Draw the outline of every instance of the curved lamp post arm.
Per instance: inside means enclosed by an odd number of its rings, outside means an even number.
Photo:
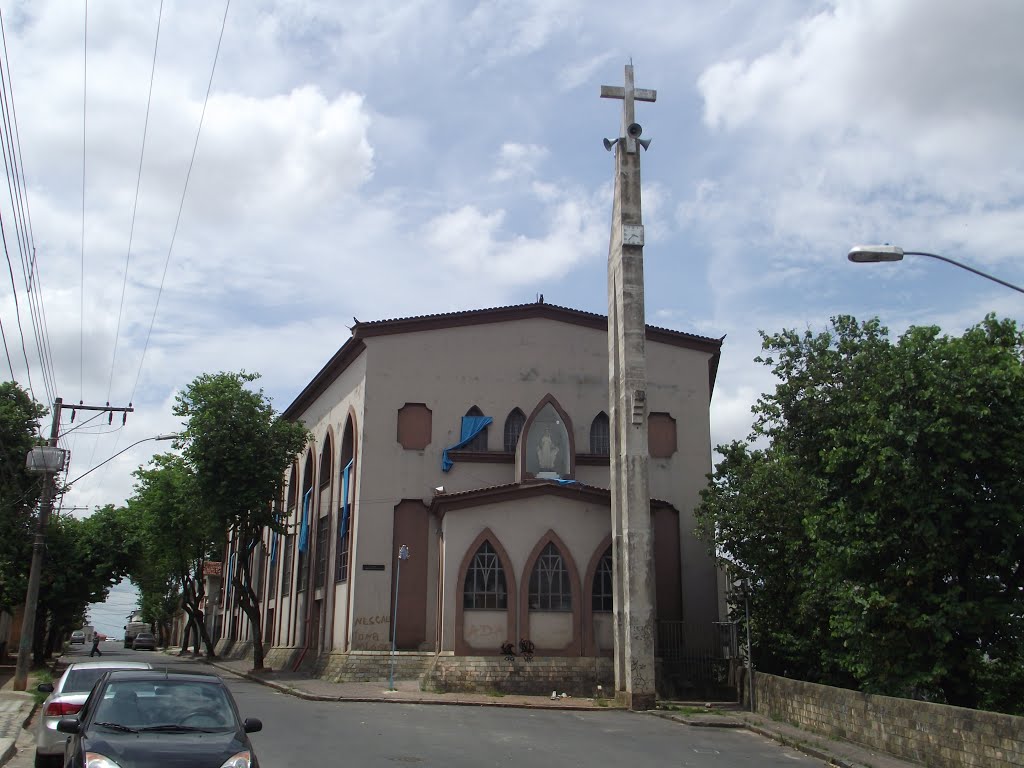
[[[943,261],[968,271],[1019,292],[1024,293],[1024,288],[1021,287],[948,257],[933,253],[916,251],[905,251],[898,246],[884,245],[863,245],[852,248],[848,254],[848,258],[851,262],[860,263],[870,263],[886,261],[901,261],[904,255],[915,255],[928,257]]]
[[[172,440],[181,436],[178,434],[166,434],[145,438],[135,442],[114,454],[74,479],[65,483],[65,488],[69,487],[74,483],[80,480],[119,456],[138,445],[144,442],[151,441]]]

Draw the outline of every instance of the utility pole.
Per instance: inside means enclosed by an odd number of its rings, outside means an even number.
[[[58,446],[61,413],[64,407],[62,398],[57,397],[54,402],[50,436],[46,446],[32,450],[27,457],[27,471],[41,473],[43,477],[43,489],[29,575],[29,580],[19,639],[19,648],[13,685],[14,691],[26,691],[35,628],[38,599],[45,548],[45,535],[53,505],[54,477],[64,467],[64,453]],[[69,407],[73,410],[107,411],[111,413],[111,421],[114,412],[128,413],[134,411],[132,407],[91,406],[80,404]]]

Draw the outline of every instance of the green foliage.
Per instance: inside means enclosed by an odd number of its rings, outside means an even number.
[[[302,425],[279,418],[262,390],[253,390],[246,386],[259,379],[258,374],[241,373],[202,374],[177,396],[174,413],[188,419],[181,440],[184,458],[194,475],[197,498],[215,517],[223,534],[233,536],[237,552],[252,552],[266,528],[282,531],[282,523],[274,516],[274,502],[279,498],[286,470],[309,440],[309,433]],[[257,595],[253,584],[249,558],[237,557],[233,573],[224,575],[232,580],[234,596],[249,618],[254,640],[254,669],[262,668],[262,646]]]
[[[52,634],[62,637],[79,625],[87,604],[105,601],[111,587],[128,574],[132,560],[130,548],[130,523],[125,510],[108,505],[95,511],[90,517],[81,519],[70,516],[56,515],[51,519],[46,538],[46,558],[40,584],[39,609],[49,615]]]
[[[181,456],[165,454],[153,457],[151,467],[137,470],[134,494],[127,504],[133,518],[136,559],[132,567],[132,578],[139,588],[141,608],[145,620],[157,626],[166,626],[176,611],[185,591],[195,578],[202,578],[202,564],[223,543],[223,533],[215,516],[199,500],[194,474]]]
[[[174,413],[189,420],[182,434],[185,458],[195,473],[199,498],[218,516],[225,530],[232,529],[246,540],[260,536],[263,528],[278,525],[271,512],[271,504],[279,495],[285,470],[308,441],[308,431],[301,425],[278,418],[263,390],[251,391],[246,385],[258,379],[258,375],[243,373],[201,374],[177,397]]]
[[[14,382],[2,382],[0,386],[0,610],[9,610],[24,603],[34,530],[33,510],[38,500],[42,486],[41,476],[31,475],[25,471],[26,456],[32,447],[41,444],[38,434],[41,419],[46,413],[46,408],[32,401],[29,395]]]
[[[960,337],[944,336],[934,327],[913,327],[893,343],[876,319],[860,324],[850,317],[834,318],[831,332],[763,334],[764,362],[779,379],[775,392],[758,400],[751,440],[768,447],[755,450],[742,442],[718,448],[723,456],[698,513],[704,531],[738,572],[752,577],[755,659],[761,669],[822,682],[858,686],[867,691],[1019,712],[1024,710],[1009,681],[1020,681],[1024,642],[1024,489],[1019,480],[1024,461],[1024,338],[1013,322],[989,317]]]

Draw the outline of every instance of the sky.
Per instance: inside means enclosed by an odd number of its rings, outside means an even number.
[[[642,158],[647,322],[725,340],[711,408],[711,447],[749,434],[752,403],[775,382],[757,357],[761,331],[825,329],[832,316],[878,317],[896,334],[915,324],[935,324],[956,335],[991,312],[1024,321],[1024,295],[939,261],[911,256],[899,264],[851,264],[845,256],[854,243],[889,243],[946,256],[1024,285],[1024,60],[1019,43],[1024,7],[1020,0],[849,0],[815,1],[395,0],[375,4],[308,0],[251,0],[226,6],[219,0],[0,0],[20,159],[53,380],[48,394],[33,332],[30,293],[16,252],[13,198],[0,193],[12,279],[0,278],[0,314],[7,346],[0,370],[47,400],[134,407],[124,423],[83,412],[61,426],[63,445],[71,450],[68,481],[90,471],[62,500],[62,511],[80,515],[131,495],[133,470],[170,445],[145,439],[180,429],[173,398],[198,374],[221,371],[252,371],[281,411],[346,340],[355,316],[363,321],[533,302],[541,293],[549,303],[605,314],[613,160],[601,143],[620,134],[621,102],[599,99],[600,85],[623,85],[624,65],[634,62],[637,87],[657,89],[657,103],[637,103],[636,115],[652,145]]]

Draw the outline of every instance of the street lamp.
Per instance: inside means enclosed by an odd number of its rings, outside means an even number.
[[[1024,293],[1024,289],[1018,286],[950,258],[933,253],[913,251],[905,251],[898,246],[884,245],[859,245],[852,248],[848,254],[849,261],[856,263],[867,263],[901,261],[905,255],[925,256],[943,261],[1022,293]]]
[[[395,690],[394,683],[394,673],[397,633],[397,617],[400,571],[401,562],[409,558],[409,549],[407,545],[401,545],[398,554],[398,560],[396,569],[395,590],[395,594],[392,625],[392,643],[390,673],[389,690]]]
[[[75,482],[83,478],[134,447],[144,442],[151,441],[164,441],[178,439],[181,435],[177,433],[170,433],[144,438],[135,442],[114,454],[90,469],[81,475],[66,483],[67,488]]]

